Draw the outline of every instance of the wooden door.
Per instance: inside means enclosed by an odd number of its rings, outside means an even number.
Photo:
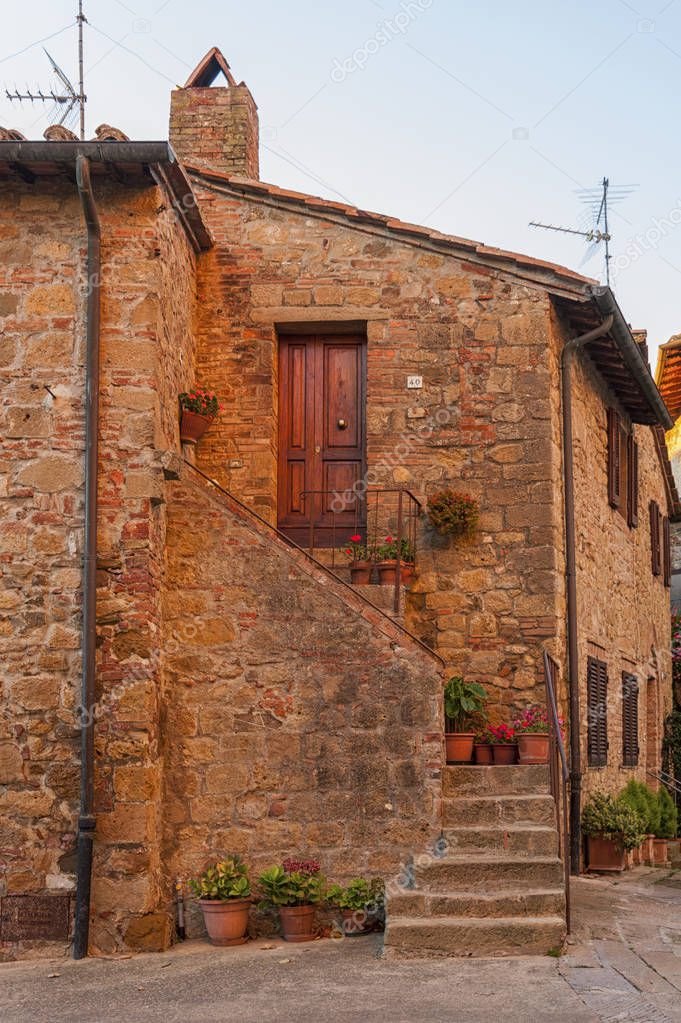
[[[354,487],[365,473],[365,343],[359,336],[286,336],[280,341],[278,525],[280,529],[301,546],[310,546],[311,525],[314,531],[314,545],[320,547],[339,545],[355,532],[365,535],[364,504]]]

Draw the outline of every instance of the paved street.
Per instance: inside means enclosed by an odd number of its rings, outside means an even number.
[[[131,958],[22,963],[0,966],[0,1019],[5,1023],[138,1023],[208,1023],[292,1020],[301,1023],[337,1018],[354,1023],[371,1020],[479,1023],[501,1017],[508,1023],[564,1021],[583,1023],[620,1020],[647,1023],[681,1020],[681,875],[641,868],[619,880],[581,878],[575,885],[575,932],[562,958],[538,957],[503,960],[453,960],[381,961],[379,936],[298,946],[263,940],[232,950],[215,950],[199,942],[190,942],[165,955],[139,955]]]

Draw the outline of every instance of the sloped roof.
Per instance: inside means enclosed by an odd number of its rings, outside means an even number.
[[[197,88],[210,87],[221,72],[230,86],[235,86],[236,82],[231,73],[230,66],[218,47],[213,47],[192,72],[183,88]]]
[[[660,346],[655,377],[657,385],[673,418],[677,419],[681,413],[681,334],[671,336],[669,341]]]

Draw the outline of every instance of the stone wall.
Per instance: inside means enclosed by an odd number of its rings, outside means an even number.
[[[638,424],[633,427],[639,450],[638,527],[630,529],[621,513],[609,505],[607,478],[607,407],[616,408],[626,429],[632,427],[628,416],[587,356],[580,355],[573,363],[573,403],[578,614],[583,786],[586,795],[595,790],[618,792],[632,775],[647,782],[646,767],[659,767],[662,718],[671,706],[670,595],[661,576],[652,576],[648,506],[653,499],[667,515],[667,501],[660,461],[651,429]],[[587,757],[587,719],[586,668],[589,655],[606,662],[609,676],[607,717],[609,746],[607,767],[589,769]],[[622,671],[636,675],[639,683],[639,766],[635,769],[622,767]],[[561,667],[563,706],[567,709],[567,672],[563,629],[554,652]],[[559,347],[568,336],[556,319],[553,335],[552,360],[557,366]],[[558,401],[554,409],[554,437],[559,435]],[[560,462],[556,465],[556,481],[560,480]],[[564,608],[564,592],[561,587],[561,607]]]
[[[183,161],[215,169],[231,175],[255,179],[259,178],[259,128],[257,107],[247,86],[242,83],[225,87],[192,87],[173,90],[171,94],[171,104],[169,138],[173,147]]]
[[[504,716],[542,694],[539,650],[555,634],[560,580],[557,575],[556,547],[560,540],[560,519],[552,507],[554,463],[549,435],[551,380],[545,363],[550,309],[547,293],[488,269],[369,228],[353,229],[340,219],[199,186],[201,205],[218,245],[200,265],[198,376],[222,395],[227,408],[201,445],[201,466],[262,515],[276,522],[277,384],[277,326],[366,323],[368,354],[367,438],[369,475],[376,486],[407,485],[421,498],[448,484],[475,496],[481,504],[481,528],[471,544],[450,544],[425,529],[419,539],[419,578],[405,624],[437,648],[451,668],[490,686],[496,716]],[[406,390],[407,374],[422,374],[423,390]]]
[[[163,857],[168,882],[167,905],[172,908],[170,881],[195,875],[207,862],[230,852],[242,853],[255,872],[289,855],[319,856],[324,872],[338,880],[362,874],[391,877],[410,856],[423,853],[439,834],[442,755],[442,682],[436,661],[352,592],[337,583],[185,467],[180,482],[169,484],[166,586],[164,592],[165,629],[163,754],[165,763]]]

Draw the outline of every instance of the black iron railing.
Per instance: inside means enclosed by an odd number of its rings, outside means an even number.
[[[399,613],[402,590],[413,572],[417,553],[418,522],[423,510],[418,499],[407,488],[368,488],[362,496],[322,490],[306,490],[301,495],[309,522],[307,542],[309,553],[314,556],[316,550],[329,552],[331,570],[335,572],[351,563],[352,553],[355,546],[363,548],[371,565],[376,566],[387,560],[395,563],[389,570],[393,592],[393,611]]]
[[[568,819],[568,801],[569,771],[557,704],[555,680],[556,664],[544,649],[543,656],[547,713],[549,724],[549,758],[550,790],[554,800],[556,809],[556,823],[559,836],[561,858],[563,862],[566,908],[566,921],[568,934],[571,930],[570,867],[570,853]]]

